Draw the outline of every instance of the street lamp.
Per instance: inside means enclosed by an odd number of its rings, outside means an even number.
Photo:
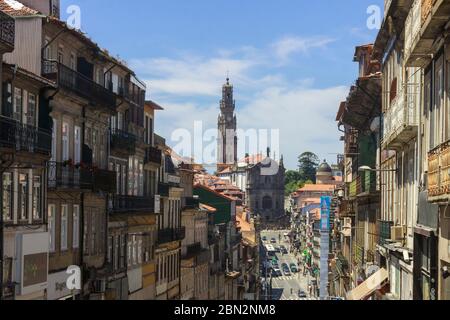
[[[368,172],[366,171],[375,172],[396,172],[399,170],[397,169],[374,169],[368,166],[362,166],[357,170],[360,172]]]

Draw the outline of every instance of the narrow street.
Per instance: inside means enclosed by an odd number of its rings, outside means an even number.
[[[276,255],[282,274],[281,276],[271,276],[270,272],[267,273],[267,280],[264,276],[264,271],[263,274],[262,281],[265,282],[272,283],[272,296],[270,300],[316,300],[316,298],[309,295],[308,288],[309,281],[308,276],[303,276],[303,266],[298,264],[299,260],[291,250],[291,246],[288,239],[283,236],[289,231],[285,230],[275,231],[271,230],[261,231],[261,239],[268,239],[265,241],[261,240],[261,269],[264,270],[263,262],[268,260],[265,248],[266,245],[271,245],[276,249],[282,246],[286,247],[288,254],[284,254],[277,250]],[[287,264],[289,266],[294,263],[296,265],[299,272],[290,272],[290,274],[285,273],[282,268],[283,264]],[[305,293],[306,297],[300,297],[299,292]],[[271,239],[275,239],[276,243],[271,243]],[[261,296],[268,295],[264,291]]]

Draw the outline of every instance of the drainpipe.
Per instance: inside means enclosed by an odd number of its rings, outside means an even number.
[[[80,266],[83,275],[84,263],[84,215],[85,209],[84,211],[85,194],[86,193],[82,192],[80,198],[80,218],[79,235],[80,233],[79,240],[79,252]],[[83,149],[85,142],[85,119],[86,113],[85,106],[83,106],[82,111],[82,115],[83,123],[82,121],[81,148]],[[82,275],[81,280],[81,284],[80,299],[84,301],[84,280]],[[83,158],[83,150],[81,150],[81,161]]]

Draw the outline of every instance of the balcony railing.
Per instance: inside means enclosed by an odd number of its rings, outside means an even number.
[[[159,244],[163,244],[168,243],[175,241],[180,241],[184,239],[186,234],[186,229],[185,227],[181,227],[179,228],[171,228],[163,229],[158,231],[158,239],[157,243]]]
[[[112,196],[112,205],[111,212],[114,213],[142,212],[153,213],[155,208],[154,206],[155,204],[154,198],[149,197],[127,196],[117,195]]]
[[[366,173],[361,173],[360,175],[357,179],[357,193],[358,195],[369,194],[373,193],[377,191],[377,176],[375,172],[364,172]]]
[[[17,151],[21,151],[33,153],[37,153],[47,155],[51,155],[51,143],[52,139],[51,132],[32,126],[19,123],[18,121],[0,116],[0,146],[7,148],[12,148]]]
[[[112,130],[111,131],[111,149],[113,150],[117,149],[122,150],[126,152],[131,155],[133,155],[136,151],[136,144],[138,140],[136,136],[123,130],[118,129],[114,129]]]
[[[5,50],[5,52],[9,52],[13,51],[15,43],[15,19],[2,11],[0,11],[0,39],[5,46],[7,50]]]
[[[160,149],[153,147],[148,147],[145,151],[145,163],[151,163],[160,166],[162,162],[162,154]]]
[[[392,221],[379,221],[379,241],[378,241],[380,245],[384,245],[388,239],[389,240],[391,237],[391,227],[395,225],[394,224]]]
[[[104,87],[98,84],[91,79],[80,73],[56,61],[44,61],[43,63],[42,70],[43,76],[56,82],[61,87],[75,93],[79,96],[86,99],[91,103],[103,106],[111,112],[116,112],[116,98],[115,94]]]
[[[417,132],[418,126],[418,112],[420,104],[420,89],[419,85],[407,85],[406,88],[401,91],[394,100],[384,116],[384,135],[383,142],[386,147],[393,149],[400,147],[406,142],[412,139]]]
[[[431,151],[428,156],[428,188],[429,200],[432,201],[444,200],[450,197],[450,140],[441,145]]]
[[[93,175],[91,170],[86,168],[82,168],[78,166],[75,166],[62,163],[53,162],[49,162],[47,166],[48,174],[48,188],[51,189],[92,189]]]

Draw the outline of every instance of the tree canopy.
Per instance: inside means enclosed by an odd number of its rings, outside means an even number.
[[[315,183],[316,179],[316,177],[317,169],[320,163],[320,161],[317,155],[311,152],[305,152],[300,155],[298,159],[299,171],[301,178],[301,180],[305,181],[309,180]]]

